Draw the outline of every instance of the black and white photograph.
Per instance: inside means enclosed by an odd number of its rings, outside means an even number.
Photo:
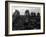
[[[40,13],[40,7],[24,7],[20,6],[22,7],[17,6],[16,8],[16,6],[14,7],[15,9],[12,16],[12,30],[27,30],[40,29],[41,28],[40,25],[40,16],[41,18]]]
[[[8,24],[6,26],[6,35],[19,35],[32,34],[44,34],[45,31],[43,30],[45,30],[44,25],[45,27],[44,20],[45,14],[44,16],[45,11],[44,13],[45,9],[44,10],[45,6],[44,5],[46,4],[42,3],[30,2],[16,2],[18,1],[12,2],[7,2],[6,0],[5,8],[6,12],[5,10],[6,18],[6,23],[4,24]]]

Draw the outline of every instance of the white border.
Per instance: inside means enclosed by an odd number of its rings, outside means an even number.
[[[9,34],[21,34],[32,33],[42,33],[43,31],[43,5],[41,4],[42,5],[31,4],[27,4],[23,3],[25,4],[21,3],[13,3],[9,2],[8,5],[8,14],[9,18],[7,19],[9,19],[8,24],[9,22],[8,27],[9,27],[8,30]],[[21,30],[16,31],[12,31],[12,6],[24,6],[35,7],[40,7],[41,9],[41,14],[40,12],[41,18],[41,29],[39,30],[23,30],[19,31]]]

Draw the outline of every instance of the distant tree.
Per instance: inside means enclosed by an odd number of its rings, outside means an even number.
[[[37,16],[40,16],[40,13],[38,11]]]
[[[25,13],[26,16],[29,16],[29,10],[26,10]]]
[[[20,14],[18,10],[15,10],[15,11],[12,17],[12,21],[13,27],[17,25],[17,22]]]
[[[40,13],[38,11],[37,15],[37,19],[36,17],[37,21],[41,22],[40,21]]]
[[[13,18],[15,16],[19,16],[20,14],[21,13],[17,10],[16,9],[13,15]]]
[[[36,16],[36,13],[32,12],[31,11],[31,16]]]

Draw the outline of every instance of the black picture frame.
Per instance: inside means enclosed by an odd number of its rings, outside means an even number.
[[[13,36],[24,35],[30,35],[41,34],[45,34],[45,3],[35,2],[29,2],[17,1],[5,1],[5,36]],[[24,3],[31,4],[29,3],[34,4],[40,4],[41,5],[42,3],[43,7],[43,17],[44,15],[43,22],[44,20],[43,25],[44,23],[43,28],[43,32],[41,33],[34,33],[22,34],[15,34],[9,35],[8,32],[8,2],[12,2],[16,3],[14,2],[19,3]]]

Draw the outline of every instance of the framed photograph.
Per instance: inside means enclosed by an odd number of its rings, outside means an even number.
[[[18,1],[5,1],[5,34],[6,36],[10,36],[23,35],[29,35],[40,34],[44,34],[45,32],[45,3],[35,2],[24,2],[20,1],[22,2]]]

